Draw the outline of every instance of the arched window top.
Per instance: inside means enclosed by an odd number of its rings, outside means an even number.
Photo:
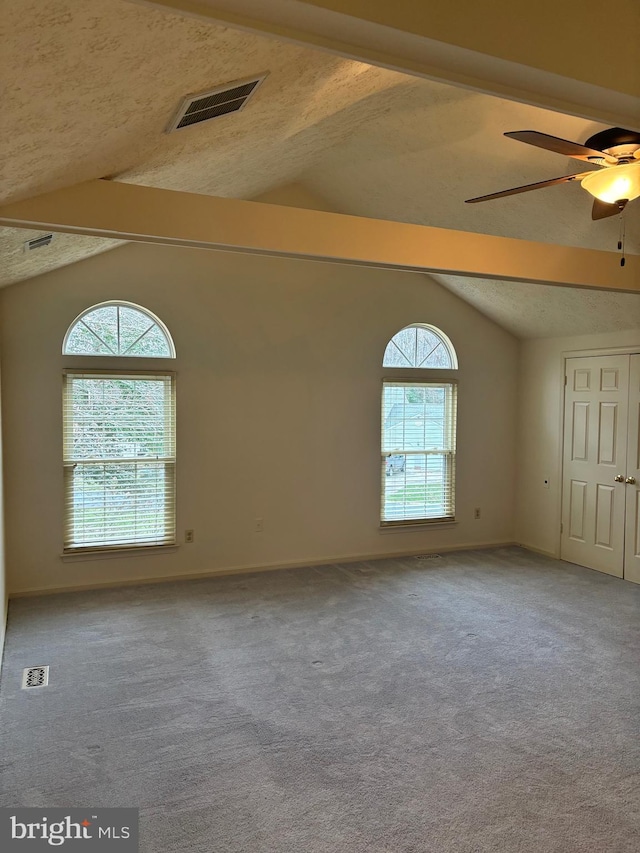
[[[383,362],[383,367],[406,368],[457,369],[458,365],[455,350],[449,338],[440,330],[435,327],[424,324],[413,324],[404,328],[395,334],[388,343],[384,353]]]
[[[111,301],[94,305],[78,316],[70,326],[65,336],[63,344],[63,355],[114,356],[158,358],[176,358],[174,344],[167,328],[155,315],[140,306],[131,303]]]

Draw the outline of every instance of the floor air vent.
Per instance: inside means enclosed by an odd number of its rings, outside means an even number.
[[[167,133],[222,116],[242,109],[266,77],[266,73],[257,77],[240,81],[197,94],[187,96],[182,102],[176,114],[167,129]]]
[[[45,666],[40,666],[28,667],[23,670],[22,683],[22,689],[28,689],[42,687],[48,685],[49,677],[49,665]]]
[[[427,554],[423,555],[419,555],[415,556],[415,559],[421,561],[426,561],[433,560],[442,559],[442,555],[438,554]]]

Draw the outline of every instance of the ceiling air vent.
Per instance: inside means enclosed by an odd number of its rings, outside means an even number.
[[[45,247],[51,244],[54,234],[50,233],[27,241],[23,245],[25,253],[26,252]]]
[[[167,129],[167,133],[242,110],[256,90],[266,77],[267,72],[259,76],[245,80],[239,81],[201,93],[187,96],[180,105],[176,114]]]

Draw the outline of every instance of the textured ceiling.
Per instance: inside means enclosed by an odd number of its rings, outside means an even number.
[[[433,275],[436,280],[471,304],[487,316],[519,338],[534,338],[604,333],[640,328],[640,295],[587,290],[521,282],[498,281],[451,276]]]
[[[249,199],[296,182],[308,191],[306,204],[350,213],[592,248],[614,249],[619,235],[617,219],[592,223],[589,196],[576,185],[566,185],[481,205],[463,205],[466,197],[581,170],[580,163],[503,138],[504,130],[531,128],[581,141],[602,127],[585,121],[369,66],[297,46],[172,15],[122,0],[62,0],[46,6],[35,0],[3,0],[4,20],[9,36],[3,42],[2,75],[7,94],[3,100],[0,202],[23,198],[93,178],[108,176],[133,183]],[[640,324],[640,297],[448,278],[442,282],[518,335],[615,330]],[[117,241],[58,234],[50,247],[24,255],[21,244],[36,234],[13,228],[0,232],[0,284],[12,283],[118,245]],[[163,131],[183,96],[265,71],[270,75],[243,112],[166,136]],[[640,252],[640,205],[627,214],[628,250]],[[316,206],[310,192],[326,200]]]
[[[619,233],[618,217],[596,222],[591,221],[592,197],[576,183],[557,186],[481,204],[465,205],[464,199],[512,187],[588,170],[586,164],[503,137],[506,130],[531,129],[581,142],[604,126],[534,107],[458,89],[455,98],[433,102],[422,80],[401,86],[384,96],[391,107],[376,117],[374,133],[369,124],[361,124],[343,144],[326,151],[325,155],[298,178],[347,213],[580,247],[615,250]],[[629,251],[640,252],[640,201],[626,212]]]
[[[6,0],[8,30],[12,33],[3,50],[3,74],[8,94],[3,104],[4,139],[2,153],[8,165],[2,189],[2,200],[22,198],[89,179],[109,176],[143,184],[236,197],[248,197],[289,180],[331,146],[347,139],[364,116],[352,113],[352,107],[403,82],[402,75],[276,41],[172,15],[119,0],[63,0],[44,6],[37,0]],[[265,71],[271,72],[245,111],[168,135],[163,132],[183,96]]]

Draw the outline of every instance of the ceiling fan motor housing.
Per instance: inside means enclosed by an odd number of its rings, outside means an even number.
[[[614,156],[619,160],[633,160],[636,151],[640,150],[640,133],[620,128],[611,128],[600,132],[590,137],[585,141],[585,146]]]

